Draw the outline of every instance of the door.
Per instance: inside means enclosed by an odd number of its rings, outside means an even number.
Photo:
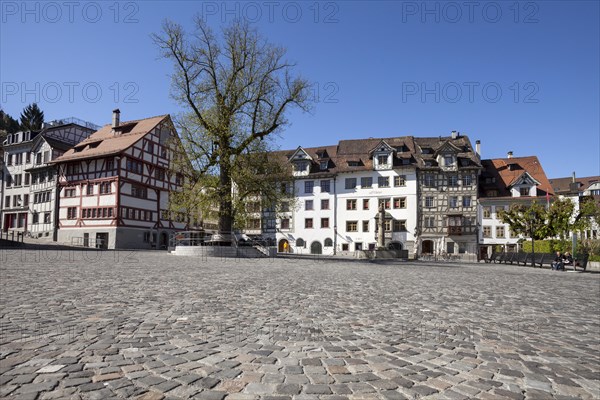
[[[89,233],[84,233],[83,240],[83,246],[85,247],[89,247]]]
[[[318,241],[313,241],[310,248],[311,254],[322,254],[322,246],[320,242]]]
[[[168,236],[167,232],[161,232],[160,237],[160,248],[162,249],[166,249],[168,246]]]
[[[109,234],[107,233],[103,233],[99,232],[97,233],[96,234],[96,248],[103,249],[108,249],[108,244]]]
[[[289,242],[285,239],[281,239],[278,244],[278,252],[283,253],[288,253],[289,251]]]
[[[422,254],[432,254],[433,252],[433,241],[429,240],[424,240],[422,243]]]

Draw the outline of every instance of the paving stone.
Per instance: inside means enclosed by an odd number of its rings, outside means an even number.
[[[316,394],[323,395],[332,394],[332,392],[329,386],[328,385],[316,384],[309,384],[304,387],[304,393],[309,394]]]
[[[15,398],[19,395],[45,399],[79,397],[83,399],[152,396],[174,399],[228,395],[234,400],[288,399],[428,398],[589,399],[598,394],[598,358],[596,353],[597,321],[599,274],[561,274],[560,279],[550,271],[499,264],[437,264],[420,261],[394,264],[322,259],[204,259],[175,257],[165,252],[143,251],[134,253],[139,262],[128,266],[110,259],[100,263],[76,261],[56,262],[7,261],[0,266],[0,304],[3,335],[0,350],[0,398]],[[59,335],[26,342],[6,332],[5,322],[24,325],[28,323],[49,326],[64,324],[83,334],[66,341]],[[565,302],[558,308],[550,292],[567,299],[586,298],[586,302]],[[74,292],[72,281],[86,289]],[[329,393],[310,393],[318,388]]]

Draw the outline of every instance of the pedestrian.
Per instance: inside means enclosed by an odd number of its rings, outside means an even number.
[[[563,259],[563,257],[559,250],[558,252],[557,250],[555,259],[554,260],[551,265],[552,266],[552,270],[559,270],[563,268],[564,268]]]
[[[572,266],[574,262],[574,260],[570,252],[565,252],[564,256],[563,257],[563,268],[561,269],[565,270],[565,266],[567,265],[571,265]]]

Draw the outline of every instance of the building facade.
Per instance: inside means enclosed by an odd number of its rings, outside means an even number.
[[[510,151],[506,158],[482,160],[483,170],[480,181],[480,187],[478,211],[481,229],[479,233],[480,247],[480,257],[484,258],[494,252],[501,252],[506,251],[513,252],[521,250],[521,243],[524,237],[511,231],[509,225],[502,222],[499,217],[500,210],[508,210],[513,204],[523,204],[528,205],[535,201],[542,204],[548,204],[554,195],[552,187],[546,176],[541,164],[536,156],[514,157]]]
[[[3,181],[2,228],[5,232],[10,230],[25,232],[36,238],[44,238],[55,240],[57,236],[56,201],[56,192],[57,186],[55,166],[51,162],[62,155],[67,150],[89,136],[94,130],[92,124],[73,118],[45,123],[42,130],[38,132],[28,131],[9,134],[4,144],[4,162],[6,167]]]
[[[120,110],[114,110],[112,124],[107,124],[53,162],[58,166],[59,202],[58,212],[59,218],[58,240],[69,244],[103,248],[167,248],[170,234],[187,228],[186,217],[183,213],[174,214],[169,211],[169,193],[180,189],[183,183],[182,175],[170,172],[172,152],[170,147],[179,143],[177,134],[170,117],[166,115],[132,121],[120,122]]]
[[[277,153],[293,166],[296,203],[294,207],[279,213],[276,224],[276,239],[279,252],[348,255],[355,255],[362,250],[371,250],[377,247],[378,213],[380,204],[384,209],[384,243],[387,248],[406,250],[411,258],[420,254],[463,253],[477,253],[477,188],[481,165],[478,154],[474,151],[467,137],[454,132],[451,136],[432,138],[402,137],[343,140],[336,145],[316,148],[300,148]]]
[[[468,137],[453,131],[450,137],[426,138],[415,138],[416,147],[417,171],[418,224],[419,254],[454,255],[477,254],[478,245],[477,224],[477,201],[479,177],[482,168],[478,150],[474,150]]]

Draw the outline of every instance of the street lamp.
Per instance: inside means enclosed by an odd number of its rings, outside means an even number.
[[[535,268],[535,259],[534,240],[534,225],[533,223],[536,216],[536,214],[532,209],[529,213],[530,235],[532,243],[531,256],[531,266]]]

